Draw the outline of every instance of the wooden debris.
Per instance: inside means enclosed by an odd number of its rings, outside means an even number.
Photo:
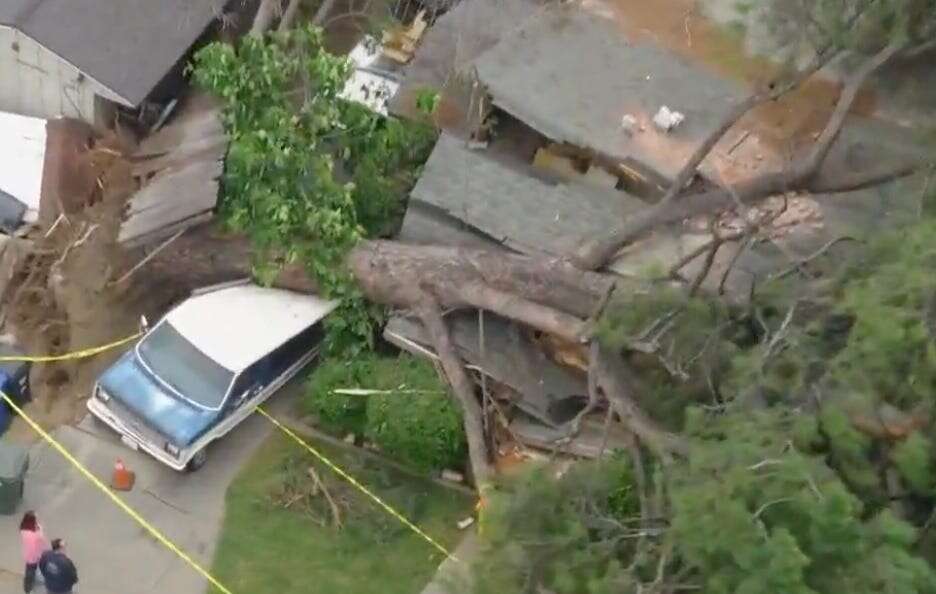
[[[425,10],[421,10],[408,27],[404,26],[394,28],[384,32],[382,42],[383,55],[390,59],[400,63],[405,64],[412,60],[419,42],[428,26]]]

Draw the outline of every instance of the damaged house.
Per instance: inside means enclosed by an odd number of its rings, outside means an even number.
[[[592,238],[609,236],[619,224],[650,210],[692,157],[747,92],[741,85],[689,61],[647,38],[632,36],[620,22],[579,6],[516,2],[508,10],[494,0],[477,0],[459,4],[430,27],[390,107],[392,112],[413,117],[412,99],[419,88],[432,87],[443,92],[436,120],[444,131],[413,192],[398,239],[413,244],[460,246],[531,255],[574,258],[578,248]],[[726,215],[716,222],[692,218],[625,246],[602,271],[624,285],[654,274],[691,280],[710,267],[700,288],[741,303],[759,281],[787,272],[819,250],[848,250],[850,241],[884,225],[894,225],[915,216],[914,207],[899,197],[922,187],[922,174],[875,187],[826,196],[794,195],[775,198],[747,212]],[[530,445],[549,448],[566,441],[569,424],[587,404],[586,357],[582,347],[529,329],[490,313],[459,311],[448,314],[453,340],[468,366],[487,379],[491,393],[523,412],[511,420],[511,432]],[[742,120],[710,152],[692,183],[703,189],[744,179],[783,162],[784,154],[753,121]],[[833,169],[858,170],[919,153],[904,131],[880,121],[852,116],[828,159]],[[410,352],[434,358],[431,342],[417,318],[400,313],[389,320],[384,338]],[[578,455],[593,456],[603,447],[601,416],[587,421],[579,437],[563,447]],[[703,259],[712,243],[712,223],[726,236],[743,229],[753,220],[770,220],[753,241],[728,243]],[[678,115],[673,122],[660,121],[661,112]]]
[[[190,1],[172,0],[4,0],[0,7],[0,110],[49,119],[66,116],[101,126],[111,123],[116,107],[135,110],[148,102],[163,103],[177,91],[190,50],[220,16],[225,3],[221,0]]]

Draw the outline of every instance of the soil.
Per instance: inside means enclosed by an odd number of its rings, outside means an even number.
[[[143,249],[125,250],[115,243],[126,202],[136,189],[129,162],[122,156],[129,153],[132,145],[112,137],[100,141],[77,160],[86,159],[76,169],[93,170],[93,191],[88,192],[87,175],[64,176],[59,188],[68,212],[60,218],[58,210],[44,219],[32,236],[34,252],[21,263],[4,304],[7,326],[27,353],[39,355],[61,354],[112,342],[137,332],[141,314],[157,320],[170,306],[198,287],[245,277],[250,273],[250,252],[247,238],[224,233],[215,225],[210,224],[187,231],[119,284],[114,283],[147,255]],[[96,377],[128,347],[122,348],[87,359],[34,364],[31,374],[32,400],[26,411],[48,428],[79,420],[84,414],[84,402]],[[16,441],[32,439],[33,432],[17,419],[8,435]]]

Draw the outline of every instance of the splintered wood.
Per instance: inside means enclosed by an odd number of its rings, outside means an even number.
[[[413,57],[420,40],[425,32],[428,25],[425,15],[425,10],[421,10],[408,27],[400,26],[384,32],[382,42],[382,51],[386,57],[402,64],[408,63]]]

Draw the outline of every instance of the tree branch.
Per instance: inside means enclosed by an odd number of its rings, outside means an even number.
[[[910,176],[931,164],[923,160],[901,164],[890,168],[837,176],[819,169],[815,178],[809,185],[809,191],[815,193],[843,193],[861,190],[876,186]]]
[[[623,360],[611,362],[606,352],[598,344],[597,349],[597,361],[594,367],[596,385],[601,389],[627,429],[638,437],[662,459],[667,459],[675,454],[685,457],[688,452],[688,443],[682,438],[667,432],[658,426],[636,403],[631,395],[629,381],[620,375],[628,368]]]
[[[428,334],[432,340],[446,376],[462,409],[472,471],[476,485],[480,490],[491,480],[493,473],[484,439],[482,412],[476,397],[474,383],[467,374],[452,342],[448,328],[442,316],[441,309],[435,297],[425,292],[418,306],[418,313]]]
[[[905,43],[896,41],[889,44],[874,56],[863,63],[848,80],[840,96],[833,113],[802,166],[802,169],[796,172],[797,178],[805,179],[813,176],[824,161],[840,133],[849,112],[860,89],[868,77],[894,57],[904,47]]]
[[[752,95],[732,108],[707,138],[693,153],[680,171],[662,199],[652,210],[646,219],[653,220],[669,209],[672,203],[695,173],[701,163],[721,139],[741,118],[755,107],[766,102],[776,100],[797,87],[823,67],[838,54],[830,54],[827,50],[818,53],[811,65],[784,81],[774,81],[766,86],[766,89]],[[598,238],[581,246],[574,258],[578,266],[588,270],[595,270],[602,267],[625,244],[632,240],[646,228],[626,224],[620,230],[605,238]]]
[[[581,343],[587,326],[581,319],[556,309],[533,302],[511,293],[501,291],[479,283],[470,283],[460,287],[445,299],[447,305],[455,305],[459,299],[464,305],[489,311],[510,319],[521,322],[531,327],[556,336],[573,343]]]

